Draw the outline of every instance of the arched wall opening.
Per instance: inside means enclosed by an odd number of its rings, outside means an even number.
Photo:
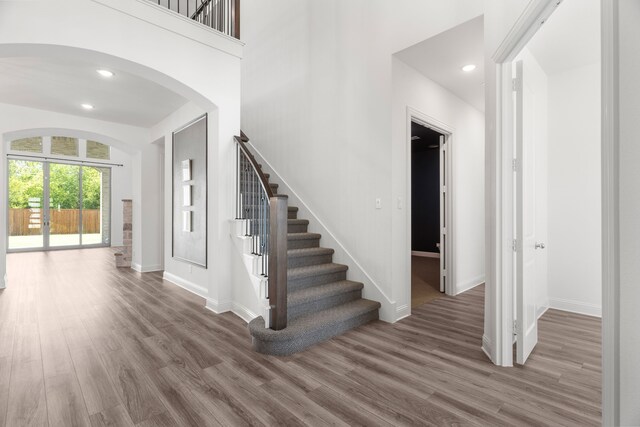
[[[0,110],[11,108],[23,109],[29,113],[18,118],[18,123],[0,124],[0,135],[2,139],[32,136],[36,134],[52,134],[98,140],[130,154],[132,158],[132,195],[135,213],[137,203],[138,215],[134,214],[134,241],[138,232],[138,245],[134,250],[134,260],[141,271],[162,270],[168,257],[166,247],[172,245],[165,237],[169,219],[161,213],[167,212],[167,186],[165,180],[168,169],[164,148],[151,143],[162,137],[170,148],[172,131],[202,112],[208,113],[208,164],[212,172],[208,176],[208,240],[209,268],[200,272],[179,265],[172,265],[172,280],[199,293],[203,296],[228,305],[230,292],[227,254],[228,238],[228,219],[233,218],[233,179],[235,171],[233,136],[239,133],[240,117],[240,74],[239,57],[189,40],[190,47],[181,46],[183,40],[170,46],[168,55],[153,55],[141,48],[132,56],[131,47],[122,41],[86,40],[70,43],[55,45],[56,39],[46,43],[34,42],[47,39],[38,35],[17,37],[4,27],[0,33],[8,35],[0,38],[9,42],[0,44],[0,57],[48,57],[89,61],[120,70],[156,83],[184,97],[189,103],[152,127],[144,128],[104,122],[56,112],[32,111],[27,107],[0,104]],[[0,216],[0,287],[6,283],[6,214],[3,210]],[[2,143],[0,169],[0,190],[6,198],[6,165],[4,144]],[[150,204],[156,206],[159,202],[165,207],[158,209],[158,221],[147,221],[150,212],[144,212],[144,223],[141,210]],[[86,48],[94,41],[94,48]],[[153,223],[155,228],[149,229],[149,223]],[[185,65],[187,58],[193,61]],[[26,44],[19,39],[31,41]]]

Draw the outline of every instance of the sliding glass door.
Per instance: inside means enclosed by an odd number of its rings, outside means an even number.
[[[71,246],[76,247],[81,244],[80,239],[81,226],[80,221],[81,214],[80,205],[80,166],[66,164],[48,163],[49,169],[48,179],[49,189],[48,229],[49,233],[49,247],[54,248]]]
[[[35,161],[8,160],[8,250],[36,250],[44,248],[44,224],[44,163]]]
[[[110,197],[111,169],[107,167],[96,167],[62,163],[29,161],[14,159],[9,159],[8,247],[8,251],[41,250],[95,246],[108,246],[110,242]]]

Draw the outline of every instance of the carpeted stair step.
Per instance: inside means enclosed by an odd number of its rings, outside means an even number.
[[[290,206],[288,206],[288,219],[296,219],[297,217],[298,211],[298,207]]]
[[[288,293],[288,319],[291,320],[301,316],[327,309],[349,302],[361,299],[362,295],[363,283],[351,281],[345,281],[335,282],[303,289]]]
[[[249,322],[249,328],[252,338],[252,347],[259,352],[274,355],[289,355],[307,348],[312,345],[343,333],[349,330],[374,320],[378,319],[378,311],[380,303],[364,299],[360,299],[327,309],[301,316],[289,322],[286,328],[278,331],[265,328],[263,318],[259,317]]]
[[[277,192],[279,185],[274,183],[269,183],[269,185],[274,194],[277,193]]]
[[[287,286],[288,292],[292,292],[301,289],[333,282],[346,280],[346,274],[348,269],[347,265],[332,263],[287,269]]]
[[[295,249],[315,247],[319,247],[321,235],[317,233],[288,233],[288,249]]]
[[[288,219],[288,233],[306,233],[308,227],[309,221],[305,219]]]
[[[292,268],[331,263],[334,252],[334,250],[330,248],[319,248],[310,248],[294,249],[288,250],[287,256],[288,260],[288,268]]]

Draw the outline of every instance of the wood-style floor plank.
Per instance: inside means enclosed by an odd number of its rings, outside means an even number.
[[[204,308],[204,300],[162,279],[162,273],[140,274],[128,269],[115,269],[110,249],[94,249],[8,255],[9,288],[0,292],[0,427],[27,426],[119,426],[154,427],[171,426],[352,425],[356,426],[445,425],[536,425],[589,426],[601,423],[601,356],[599,319],[549,309],[539,321],[539,343],[526,365],[502,369],[491,364],[480,348],[483,330],[483,286],[456,297],[445,296],[413,309],[413,315],[393,325],[376,321],[287,358],[267,356],[253,352],[245,322],[229,312],[217,316]]]

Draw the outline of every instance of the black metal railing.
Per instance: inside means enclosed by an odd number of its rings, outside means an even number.
[[[265,277],[267,281],[267,294],[271,309],[270,318],[265,320],[269,327],[276,330],[285,328],[287,320],[287,224],[288,210],[287,196],[274,194],[261,168],[247,147],[248,138],[244,134],[235,137],[236,149],[237,178],[236,183],[236,218],[244,221],[243,225],[245,235],[251,238],[252,253],[260,257],[259,274]]]
[[[171,10],[188,17],[202,24],[219,31],[229,36],[240,39],[240,0],[151,0],[162,6],[166,7]]]

